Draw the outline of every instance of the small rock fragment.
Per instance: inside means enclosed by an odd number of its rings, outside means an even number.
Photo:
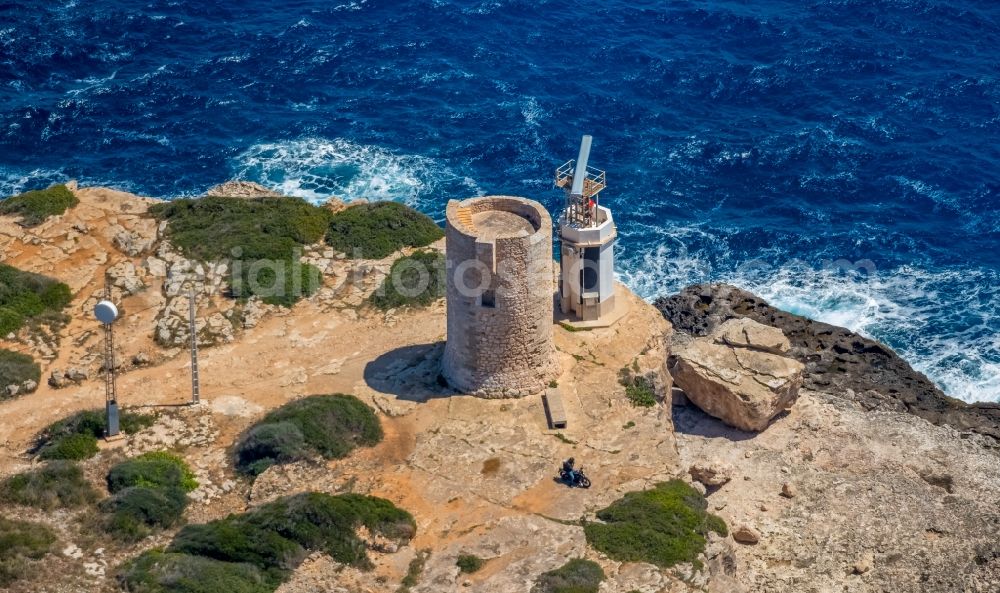
[[[758,543],[760,540],[761,536],[758,530],[748,525],[743,524],[733,531],[733,539],[737,542],[750,545]]]
[[[720,486],[730,481],[731,477],[731,469],[717,461],[705,462],[696,463],[689,468],[689,473],[693,479],[709,487]]]
[[[853,569],[855,574],[861,575],[870,571],[874,565],[874,553],[870,552],[866,552],[854,565]]]

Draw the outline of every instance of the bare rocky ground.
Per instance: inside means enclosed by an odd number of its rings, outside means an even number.
[[[548,430],[540,398],[484,401],[441,388],[437,368],[445,332],[443,302],[421,311],[378,312],[362,305],[364,297],[378,285],[393,261],[349,262],[317,245],[303,255],[326,272],[326,288],[289,310],[233,304],[208,282],[159,239],[156,224],[140,215],[153,201],[101,188],[77,189],[82,205],[30,232],[0,218],[2,261],[64,280],[75,290],[73,321],[63,329],[57,355],[43,362],[44,378],[53,370],[80,370],[59,388],[44,384],[32,395],[0,403],[0,477],[22,471],[35,463],[26,452],[38,429],[75,411],[102,406],[104,385],[99,372],[100,335],[88,312],[110,266],[120,266],[118,294],[125,313],[119,329],[121,403],[161,414],[154,428],[114,444],[83,466],[97,487],[113,462],[139,452],[166,448],[180,452],[196,471],[201,487],[193,493],[186,521],[204,522],[298,491],[361,492],[384,497],[415,514],[419,534],[407,547],[375,553],[375,570],[361,573],[314,554],[279,591],[283,593],[345,593],[396,591],[416,554],[429,551],[415,592],[459,591],[529,593],[536,576],[578,556],[597,560],[609,575],[601,592],[794,592],[1000,591],[1000,461],[979,435],[940,426],[901,411],[867,411],[846,398],[805,390],[791,409],[758,435],[729,428],[692,407],[632,407],[617,379],[619,369],[635,363],[668,394],[672,383],[665,368],[673,330],[658,311],[631,296],[631,314],[612,328],[578,333],[556,327],[556,342],[563,371],[558,383],[571,424],[563,431]],[[708,491],[709,504],[736,532],[758,536],[757,544],[737,544],[732,537],[711,539],[702,572],[684,564],[669,570],[611,561],[588,548],[578,521],[626,493],[687,472],[693,464],[713,465],[730,479]],[[234,474],[229,450],[237,436],[265,412],[299,396],[335,392],[354,393],[379,410],[387,438],[379,445],[333,463],[303,463],[270,469],[253,483]],[[38,572],[11,589],[20,592],[116,591],[115,566],[145,549],[168,543],[171,532],[123,549],[93,530],[91,512],[41,513],[21,508],[4,508],[4,515],[30,518],[52,525],[61,536],[56,552],[40,563]],[[190,408],[186,331],[175,325],[177,345],[155,341],[164,319],[188,308],[183,296],[169,294],[178,277],[195,286],[201,328],[229,328],[200,334],[203,405]],[[590,490],[567,489],[553,481],[559,461],[573,455],[595,482]],[[488,559],[482,571],[460,576],[454,560],[462,552]],[[0,347],[27,349],[32,336],[21,335]]]

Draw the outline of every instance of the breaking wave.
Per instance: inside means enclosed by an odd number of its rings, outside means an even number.
[[[432,158],[396,153],[381,147],[359,144],[343,139],[307,138],[282,142],[257,144],[235,158],[234,177],[255,180],[284,194],[301,197],[314,202],[321,202],[333,197],[349,201],[360,199],[401,201],[415,207],[426,207],[442,195],[454,195],[459,188],[469,195],[482,193],[472,180],[458,175]]]

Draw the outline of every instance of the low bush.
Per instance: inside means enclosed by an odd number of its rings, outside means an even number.
[[[20,386],[27,381],[33,381],[37,384],[40,380],[41,376],[40,366],[28,355],[0,348],[0,400],[10,397],[5,388],[10,385],[16,385]]]
[[[333,496],[317,493],[306,493],[274,501],[244,515],[234,515],[208,524],[186,526],[176,537],[168,551],[200,555],[222,560],[254,564],[263,570],[280,572],[296,567],[309,551],[322,551],[341,563],[363,568],[371,567],[365,543],[357,536],[357,530],[364,525],[370,532],[395,541],[408,542],[415,534],[416,527],[412,515],[383,499],[351,494]]]
[[[36,439],[35,451],[44,459],[84,460],[98,454],[98,439],[104,436],[106,428],[106,419],[105,412],[100,410],[87,410],[79,412],[52,424],[42,431]],[[145,414],[123,411],[120,416],[120,429],[127,434],[134,434],[153,425],[156,415]]]
[[[603,523],[587,523],[584,527],[588,543],[614,560],[626,562],[647,562],[665,568],[681,562],[695,562],[705,546],[707,532],[714,531],[725,537],[728,529],[722,519],[707,512],[707,503],[705,497],[679,479],[659,484],[651,490],[629,493],[596,514]]]
[[[72,433],[51,440],[40,452],[40,458],[48,460],[71,460],[78,461],[88,459],[99,453],[98,438],[91,434],[83,433]]]
[[[28,320],[60,314],[72,300],[72,293],[68,286],[53,279],[42,275],[26,272],[5,264],[0,264],[0,337],[19,330]]]
[[[186,493],[195,490],[198,485],[191,470],[180,457],[166,452],[149,452],[115,465],[110,471],[107,478],[108,489],[114,495],[100,505],[100,510],[108,515],[104,522],[105,530],[123,541],[131,542],[140,540],[160,529],[174,526],[179,522],[187,505]]]
[[[367,554],[367,544],[356,535],[362,526],[370,532],[405,544],[414,536],[416,527],[412,516],[383,499],[350,494],[337,496],[315,493],[307,493],[276,500],[242,515],[234,515],[202,525],[188,525],[179,532],[165,552],[148,552],[125,566],[119,578],[126,590],[135,593],[205,593],[218,591],[255,593],[275,590],[312,551],[326,553],[341,563],[366,569],[372,566]]]
[[[460,569],[461,573],[465,573],[467,574],[476,572],[484,566],[485,562],[483,559],[475,555],[469,554],[460,554],[456,561],[456,566]]]
[[[0,201],[0,215],[15,215],[20,216],[20,223],[25,226],[35,226],[42,223],[49,217],[63,214],[67,209],[76,206],[79,202],[78,198],[63,184],[57,184],[46,189],[29,191]]]
[[[196,199],[181,199],[155,205],[149,211],[155,218],[169,222],[165,234],[188,258],[206,261],[232,260],[230,284],[235,297],[246,298],[257,294],[267,303],[289,306],[304,296],[312,295],[321,285],[322,273],[314,267],[297,262],[301,246],[313,244],[322,239],[330,220],[330,211],[297,198],[252,198],[210,197]]]
[[[330,212],[298,198],[242,198],[209,196],[197,199],[179,199],[154,205],[148,211],[157,219],[167,221],[166,237],[188,258],[206,261],[218,261],[235,257],[246,260],[270,259],[277,260],[290,259],[295,248],[315,243],[323,238],[330,220]]]
[[[186,492],[180,487],[157,488],[140,486],[123,489],[101,503],[98,508],[106,515],[103,524],[104,530],[119,540],[127,543],[141,540],[161,529],[175,526],[179,523],[187,504]]]
[[[231,280],[231,290],[233,298],[248,299],[253,296],[259,296],[264,303],[290,307],[303,297],[312,296],[322,285],[322,272],[313,265],[302,263],[296,260],[272,260],[265,265],[256,266],[251,262],[245,262],[247,266],[238,277],[234,276]]]
[[[51,529],[41,524],[4,518],[0,515],[0,588],[8,587],[25,574],[30,568],[31,561],[43,558],[51,549],[56,540],[55,534]]]
[[[244,473],[258,475],[271,465],[292,463],[310,456],[311,451],[300,428],[293,422],[277,422],[255,425],[246,434],[237,448],[238,466]]]
[[[288,404],[273,411],[247,431],[236,447],[235,455],[237,469],[245,474],[258,475],[273,464],[288,463],[317,455],[327,459],[343,458],[358,446],[372,446],[381,441],[383,434],[379,421],[373,410],[352,395],[335,394],[308,397]]]
[[[61,508],[75,508],[94,502],[98,497],[97,493],[85,478],[82,470],[77,464],[67,461],[53,461],[36,470],[12,476],[0,484],[0,500],[7,503],[29,506],[46,510]]]
[[[600,565],[592,561],[583,559],[574,559],[557,569],[546,572],[539,576],[531,593],[598,593],[600,584],[605,578],[605,574]]]
[[[168,552],[204,557],[226,562],[255,565],[272,583],[279,584],[308,556],[306,549],[298,543],[283,536],[275,531],[263,527],[254,522],[252,514],[231,516],[205,524],[189,525],[182,529],[168,548]]]
[[[109,491],[114,494],[127,488],[136,487],[159,488],[179,488],[185,492],[190,492],[196,489],[198,485],[193,473],[184,461],[178,456],[165,452],[149,452],[122,462],[113,467],[109,473],[107,480]]]
[[[275,588],[268,578],[257,568],[251,565],[225,562],[186,554],[166,553],[154,550],[144,553],[125,565],[119,575],[119,581],[129,593],[272,593]]]
[[[419,251],[395,261],[383,283],[369,298],[369,303],[382,310],[404,307],[424,307],[443,297],[446,291],[445,258],[442,253],[435,251]]]
[[[405,247],[423,247],[441,238],[444,232],[432,219],[407,206],[393,202],[376,202],[348,207],[332,216],[326,236],[326,243],[353,259],[382,259]]]
[[[628,367],[623,367],[619,372],[619,383],[625,387],[626,392],[626,396],[633,405],[639,407],[650,407],[655,406],[658,401],[652,384],[649,379],[644,376],[638,374]],[[632,365],[637,367],[637,364]]]

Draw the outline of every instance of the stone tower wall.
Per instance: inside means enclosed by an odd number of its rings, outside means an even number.
[[[452,386],[461,391],[483,397],[518,397],[540,392],[554,375],[552,247],[551,217],[540,203],[521,198],[498,196],[448,202],[447,211],[446,248],[448,270],[447,293],[447,340],[443,362],[443,374]],[[508,231],[478,227],[471,221],[478,216],[489,216],[494,212],[515,214],[530,223],[529,230],[519,229]]]

